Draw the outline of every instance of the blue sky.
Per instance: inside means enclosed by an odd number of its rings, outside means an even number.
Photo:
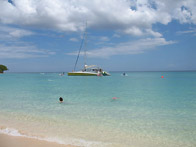
[[[108,71],[146,71],[191,70],[196,70],[196,9],[196,0],[176,0],[172,1],[166,0],[97,0],[88,1],[88,0],[30,0],[0,0],[0,63],[8,66],[10,72],[51,72],[72,71],[75,63],[77,53],[79,49],[81,38],[85,28],[85,23],[87,19],[87,64],[97,65]],[[78,70],[82,68],[84,63],[83,55],[81,54],[77,68]]]

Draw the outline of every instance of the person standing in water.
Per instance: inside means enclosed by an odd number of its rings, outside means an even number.
[[[60,104],[61,103],[63,102],[63,98],[61,96],[59,99]]]

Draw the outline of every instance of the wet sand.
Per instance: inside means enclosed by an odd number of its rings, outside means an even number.
[[[44,141],[36,139],[29,138],[23,137],[10,136],[8,135],[0,134],[0,147],[75,147],[71,145],[63,145],[51,142]]]

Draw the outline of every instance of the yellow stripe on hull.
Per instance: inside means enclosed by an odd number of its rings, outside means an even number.
[[[72,72],[70,72],[69,71],[68,76],[97,76],[97,74],[91,73],[80,73],[74,72],[76,73]]]

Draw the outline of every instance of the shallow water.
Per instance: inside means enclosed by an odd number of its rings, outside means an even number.
[[[127,72],[127,76],[122,76],[120,72],[117,72],[108,77],[77,77],[59,76],[59,73],[12,73],[0,74],[0,123],[1,133],[20,135],[39,138],[64,144],[70,144],[84,146],[119,146],[124,147],[129,146],[140,147],[147,146],[151,147],[155,146],[166,147],[188,146],[192,147],[196,145],[196,72]],[[64,103],[58,103],[58,97],[64,97]],[[111,98],[116,97],[118,98],[115,100]]]

